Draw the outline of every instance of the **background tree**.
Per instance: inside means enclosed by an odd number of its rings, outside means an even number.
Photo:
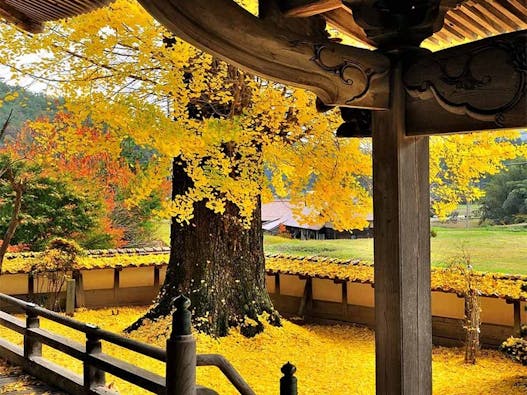
[[[73,190],[64,182],[44,176],[40,167],[25,161],[15,161],[7,155],[3,154],[0,158],[0,167],[9,169],[0,178],[0,195],[3,203],[0,207],[0,233],[10,233],[10,240],[12,244],[23,244],[34,250],[41,250],[50,238],[56,236],[72,238],[89,231],[95,226],[99,205],[93,201]],[[12,216],[17,210],[19,215]],[[13,227],[13,217],[15,223]]]
[[[5,121],[9,116],[10,120],[9,125],[7,125],[6,136],[11,138],[16,136],[27,120],[34,120],[42,116],[52,116],[56,113],[62,102],[60,99],[48,97],[41,93],[37,93],[29,91],[21,87],[12,86],[5,83],[0,79],[0,121]]]
[[[481,210],[482,214],[481,220],[490,222],[496,224],[509,224],[527,222],[527,163],[523,161],[510,163],[506,169],[499,173],[490,177],[485,187],[485,196],[482,202],[482,206]]]
[[[481,186],[480,181],[486,176],[495,174],[504,169],[506,161],[524,156],[527,151],[527,145],[518,145],[516,141],[520,135],[520,131],[506,130],[460,135],[456,135],[432,138],[430,146],[430,172],[432,203],[432,207],[439,218],[444,219],[462,203],[470,203],[476,201],[484,196],[484,191]]]
[[[97,226],[80,241],[85,248],[108,248],[124,246],[133,247],[151,244],[154,230],[153,222],[156,218],[155,211],[161,208],[161,195],[169,192],[168,181],[161,185],[161,189],[143,197],[140,203],[130,207],[125,202],[130,196],[134,182],[142,178],[150,165],[156,165],[154,160],[140,162],[141,150],[136,149],[131,156],[132,144],[126,140],[126,144],[114,135],[93,127],[78,125],[72,117],[60,112],[52,119],[42,118],[28,123],[15,139],[10,139],[4,150],[18,158],[31,157],[33,163],[39,164],[45,173],[51,177],[60,178],[81,194],[89,196],[92,200],[100,202],[101,209],[97,222]]]

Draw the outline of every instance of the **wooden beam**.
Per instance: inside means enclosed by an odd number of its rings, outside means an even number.
[[[517,27],[523,26],[527,21],[527,16],[523,14],[523,20],[520,16],[516,15],[515,9],[511,7],[508,1],[498,0],[492,0],[492,2],[486,0],[489,5],[495,8],[513,23],[517,25]]]
[[[161,23],[171,31],[191,44],[251,73],[276,81],[313,91],[327,105],[340,105],[376,109],[387,109],[389,105],[388,81],[389,77],[389,60],[385,55],[364,49],[338,44],[327,39],[323,29],[314,31],[312,18],[299,19],[285,18],[278,10],[278,0],[263,3],[272,10],[268,13],[260,13],[259,19],[231,0],[140,0],[141,4]],[[296,23],[295,29],[291,29],[291,23]]]
[[[516,0],[508,0],[508,2],[511,8],[516,10],[514,12],[518,12],[522,15],[524,15],[524,23],[527,23],[527,3],[523,0],[522,1]]]
[[[375,50],[374,42],[368,38],[364,31],[353,19],[351,10],[344,6],[343,7],[324,13],[324,17],[328,24],[340,31],[341,33],[349,36],[354,39],[360,41],[370,48]]]
[[[285,10],[284,14],[289,17],[308,17],[316,15],[340,8],[343,5],[341,0],[311,0],[313,1],[308,1]]]
[[[442,42],[442,43],[446,43],[450,44],[452,40],[452,37],[446,32],[442,29],[434,34],[433,37],[438,37],[436,38]]]
[[[451,22],[446,19],[445,22],[444,26],[442,30],[443,30],[450,35],[454,36],[457,39],[463,41],[469,38],[464,35],[464,34],[455,23]]]
[[[493,4],[483,1],[483,2],[473,4],[480,10],[485,10],[485,13],[495,20],[501,25],[505,27],[506,31],[510,32],[516,30],[516,26],[514,22],[513,22],[502,13],[498,9],[494,7],[494,2]]]
[[[392,110],[373,113],[373,158],[375,235],[374,244],[376,375],[377,394],[413,394],[428,395],[432,393],[431,374],[432,333],[430,277],[429,196],[429,172],[428,137],[405,137],[405,94],[402,79],[402,65],[398,61],[392,72]]]
[[[485,30],[474,20],[469,17],[466,13],[462,12],[462,8],[460,12],[453,12],[449,13],[449,17],[453,20],[457,22],[461,26],[463,26],[465,31],[470,32],[474,38],[486,38],[490,32]]]
[[[481,27],[487,36],[497,34],[503,33],[503,30],[499,30],[494,27],[483,14],[480,13],[477,9],[473,8],[468,5],[462,5],[463,14],[470,18]]]
[[[469,2],[467,5],[471,7],[474,11],[480,14],[488,24],[492,25],[494,29],[501,33],[505,33],[509,31],[509,27],[505,27],[505,24],[497,17],[493,14],[485,7],[482,4],[474,2]]]
[[[40,22],[33,20],[29,17],[15,8],[10,5],[4,0],[0,0],[0,16],[1,16],[21,29],[22,29],[31,33],[39,33],[43,31],[43,26]]]
[[[408,135],[429,135],[445,133],[478,131],[505,128],[521,128],[527,126],[527,64],[525,58],[527,47],[527,31],[520,31],[486,39],[428,54],[421,54],[408,64],[404,77],[404,82],[407,93],[407,113],[406,118]]]
[[[473,31],[473,27],[471,24],[464,20],[458,15],[454,12],[449,12],[445,19],[445,23],[450,25],[453,30],[458,32],[466,38],[469,38],[473,40],[478,38],[477,34]]]

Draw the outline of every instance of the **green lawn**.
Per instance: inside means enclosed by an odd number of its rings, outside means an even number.
[[[459,258],[465,250],[476,270],[520,274],[527,274],[527,227],[496,227],[471,228],[437,227],[432,228],[437,232],[437,236],[431,239],[432,245],[432,265],[437,266],[445,266],[454,259]],[[348,259],[353,258],[369,261],[373,261],[373,239],[341,240],[315,240],[303,241],[286,239],[274,236],[266,236],[264,240],[266,253],[281,253],[301,256],[314,255]]]
[[[470,257],[475,270],[519,274],[527,274],[527,225],[517,226],[509,226],[477,227],[477,221],[472,221],[468,230],[463,222],[432,227],[437,233],[437,237],[432,238],[432,265],[437,266],[444,266],[454,259],[460,257],[464,249]],[[274,236],[265,236],[264,241],[265,253],[280,253],[301,256],[309,256],[313,255],[347,259],[373,260],[373,239],[306,241],[292,240]],[[158,237],[169,245],[169,221],[160,223]]]

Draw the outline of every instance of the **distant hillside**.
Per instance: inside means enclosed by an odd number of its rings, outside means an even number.
[[[0,124],[2,126],[13,108],[13,114],[6,134],[12,136],[16,135],[26,120],[33,120],[45,115],[52,116],[57,112],[57,100],[48,98],[45,95],[28,91],[23,88],[9,85],[0,80]],[[13,97],[17,97],[13,100],[5,100]]]

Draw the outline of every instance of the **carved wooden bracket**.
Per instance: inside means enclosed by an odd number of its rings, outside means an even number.
[[[379,53],[331,42],[324,34],[295,34],[295,29],[286,29],[283,18],[278,24],[275,18],[259,18],[251,14],[231,0],[139,0],[146,10],[171,31],[191,44],[247,71],[272,80],[314,91],[326,105],[350,106],[373,109],[387,109],[389,105],[389,84],[390,62],[387,57]]]
[[[400,0],[396,1],[390,0],[342,0],[352,11],[355,22],[363,28],[369,40],[374,42],[378,48],[391,49],[412,46],[418,47],[422,41],[441,29],[447,11],[456,7],[463,0]]]
[[[408,96],[407,105],[407,125],[409,134],[423,134],[492,129],[497,128],[514,128],[527,126],[527,31],[519,31],[447,49],[426,55],[421,53],[408,63],[403,79]]]

